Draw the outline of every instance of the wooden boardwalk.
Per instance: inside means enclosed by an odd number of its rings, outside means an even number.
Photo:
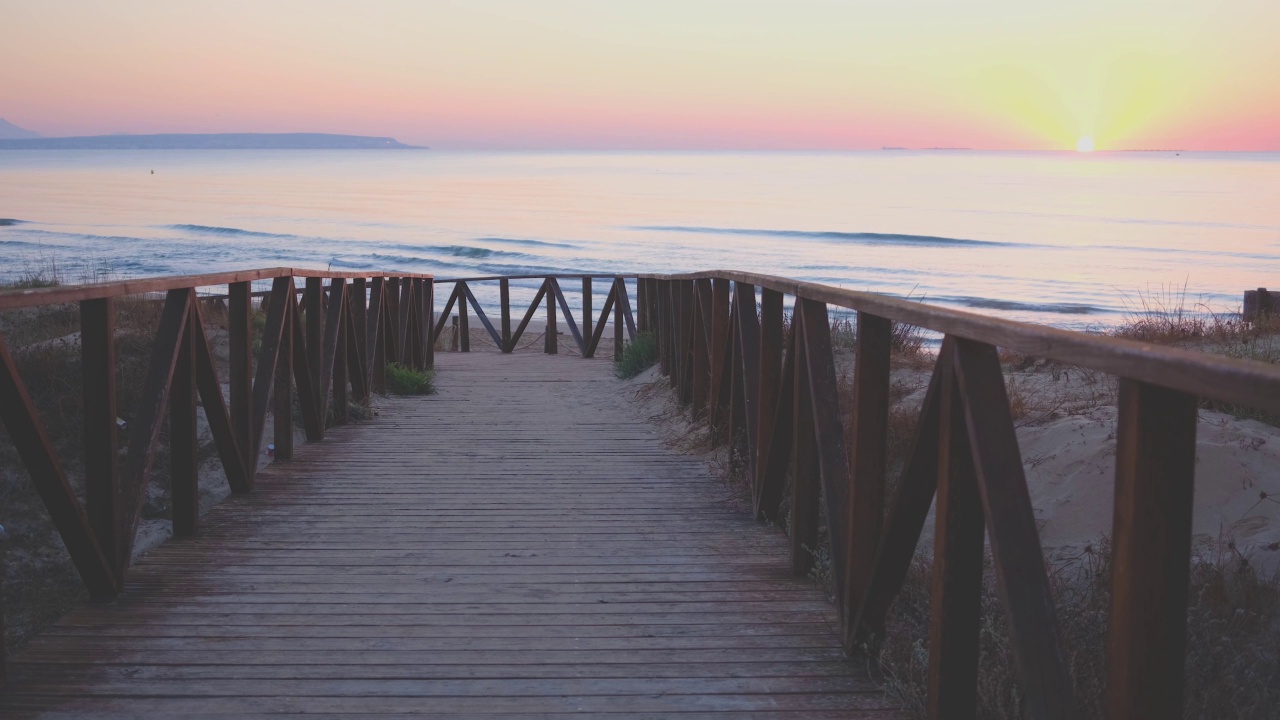
[[[560,717],[571,714],[616,717],[897,717],[898,710],[839,650],[833,608],[810,582],[790,578],[786,538],[725,507],[725,492],[697,461],[668,451],[626,397],[607,360],[481,353],[439,355],[439,396],[387,402],[375,422],[330,431],[325,443],[299,448],[297,461],[261,473],[253,495],[231,498],[208,513],[198,538],[166,543],[136,565],[117,604],[76,609],[10,659],[10,685],[0,706],[4,718],[50,717],[252,717],[293,713],[335,718],[408,714],[448,717]]]

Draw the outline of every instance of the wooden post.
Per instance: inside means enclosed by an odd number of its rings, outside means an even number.
[[[547,325],[544,340],[544,352],[548,354],[558,354],[556,297],[549,278],[545,281],[546,295]]]
[[[115,576],[120,578],[123,568],[121,558],[122,528],[117,423],[115,328],[116,316],[114,297],[80,302],[81,342],[83,385],[83,422],[86,496],[89,522]]]
[[[709,399],[713,423],[729,403],[724,391],[728,384],[723,376],[726,361],[725,357],[728,347],[730,308],[730,282],[723,278],[715,278],[709,281],[711,292],[708,298],[711,320],[709,329],[710,349],[710,372]]]
[[[321,375],[324,326],[323,277],[306,277],[305,282],[304,300],[305,320],[305,352],[313,387],[312,395],[318,399],[321,395]]]
[[[621,361],[625,349],[623,308],[627,291],[625,281],[621,278],[615,278],[615,283],[614,322],[614,361]]]
[[[252,285],[249,281],[229,285],[228,312],[228,331],[230,410],[232,428],[241,456],[244,460],[245,470],[250,486],[255,472],[253,426],[253,385],[252,330],[253,326]]]
[[[344,293],[348,295],[341,303],[337,303],[339,318],[336,329],[337,335],[333,351],[333,364],[330,382],[332,389],[334,424],[338,425],[347,423],[348,413],[348,345],[350,334],[349,312],[346,304],[350,302],[349,292],[343,286],[343,281],[335,279],[331,286],[331,292]]]
[[[932,720],[976,717],[981,588],[982,581],[984,515],[967,431],[963,403],[952,371],[943,378],[942,408],[938,452],[936,531],[932,580],[928,686],[928,717]]]
[[[582,321],[581,326],[584,334],[589,333],[595,324],[594,320],[592,304],[592,291],[593,279],[589,276],[582,277]]]
[[[757,430],[758,440],[755,463],[756,473],[753,482],[758,515],[761,490],[769,463],[769,457],[775,437],[775,422],[778,412],[782,378],[783,353],[785,340],[783,322],[783,293],[761,288],[761,301],[759,361],[759,400],[757,418]]]
[[[470,351],[469,322],[468,303],[464,294],[460,294],[458,306],[458,332],[460,351],[465,353]],[[462,283],[457,285],[461,289]]]
[[[511,344],[511,312],[510,303],[509,280],[503,277],[500,282],[501,326],[502,345],[501,349],[503,353],[509,353],[512,351]]]
[[[434,281],[425,281],[424,316],[424,362],[427,368],[434,368],[436,335],[435,334],[434,291]]]
[[[198,451],[196,397],[197,392],[196,375],[195,333],[192,326],[201,320],[193,302],[182,337],[172,377],[169,397],[172,528],[174,537],[192,537],[199,529]]]
[[[814,417],[807,363],[807,339],[800,324],[801,306],[798,302],[792,323],[796,327],[795,358],[793,369],[793,396],[791,457],[792,469],[791,521],[791,564],[793,575],[806,577],[813,566],[814,554],[818,545],[819,515],[819,478],[815,460],[818,452],[815,441]]]
[[[385,335],[385,315],[388,311],[388,307],[385,278],[375,276],[372,281],[370,301],[366,319],[366,340],[368,344],[367,355],[369,384],[373,391],[379,393],[386,393],[385,366],[387,361]]]
[[[292,379],[294,344],[293,320],[295,315],[289,308],[289,304],[295,302],[291,294],[285,300],[284,320],[275,369],[274,388],[274,461],[288,461],[293,459],[293,416]]]
[[[848,550],[849,564],[844,601],[846,605],[843,617],[853,619],[869,587],[883,522],[890,382],[890,358],[892,339],[892,324],[890,320],[860,311],[857,315],[857,339],[854,373],[854,413],[848,432],[850,479],[849,545]],[[852,650],[856,626],[850,621],[845,640],[845,649]]]
[[[357,347],[357,353],[363,360],[363,366],[365,370],[364,385],[367,392],[369,378],[368,367],[370,360],[368,353],[367,330],[367,313],[368,303],[366,278],[357,278],[352,281],[349,297],[351,313],[351,326],[348,331],[348,341]],[[355,372],[360,369],[352,366],[351,371]]]
[[[1197,401],[1194,396],[1129,379],[1120,379],[1115,502],[1112,542],[1111,598],[1108,637],[1108,678],[1106,708],[1108,718],[1159,717],[1182,717],[1182,710],[1196,437]]]

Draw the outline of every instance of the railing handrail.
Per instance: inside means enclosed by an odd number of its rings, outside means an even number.
[[[75,302],[180,289],[210,286],[294,276],[328,279],[353,279],[379,277],[389,277],[432,280],[434,276],[430,274],[400,272],[368,271],[338,271],[283,267],[254,269],[190,275],[174,275],[42,288],[8,290],[0,292],[0,311],[51,304]]]

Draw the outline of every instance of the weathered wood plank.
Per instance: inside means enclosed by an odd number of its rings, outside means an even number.
[[[603,713],[652,717],[706,712],[722,717],[899,717],[898,712],[857,665],[845,661],[831,607],[809,580],[789,577],[784,535],[724,506],[725,491],[697,458],[674,454],[655,436],[606,361],[581,363],[539,353],[441,355],[438,395],[424,399],[381,399],[382,413],[367,423],[333,428],[325,440],[262,472],[254,494],[235,497],[209,511],[199,537],[158,547],[142,559],[119,603],[78,609],[11,659],[15,682],[0,700],[0,713],[149,717],[315,711],[339,715],[429,711],[441,715],[597,716]],[[551,433],[547,413],[564,418]]]

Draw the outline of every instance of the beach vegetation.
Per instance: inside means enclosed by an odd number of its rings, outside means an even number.
[[[658,355],[658,347],[656,338],[653,334],[646,332],[638,333],[634,340],[625,346],[621,358],[615,362],[615,373],[619,379],[630,379],[637,376],[656,363]]]
[[[392,394],[404,396],[427,395],[436,393],[434,370],[420,370],[397,363],[389,363],[386,367],[385,375],[387,390]]]

